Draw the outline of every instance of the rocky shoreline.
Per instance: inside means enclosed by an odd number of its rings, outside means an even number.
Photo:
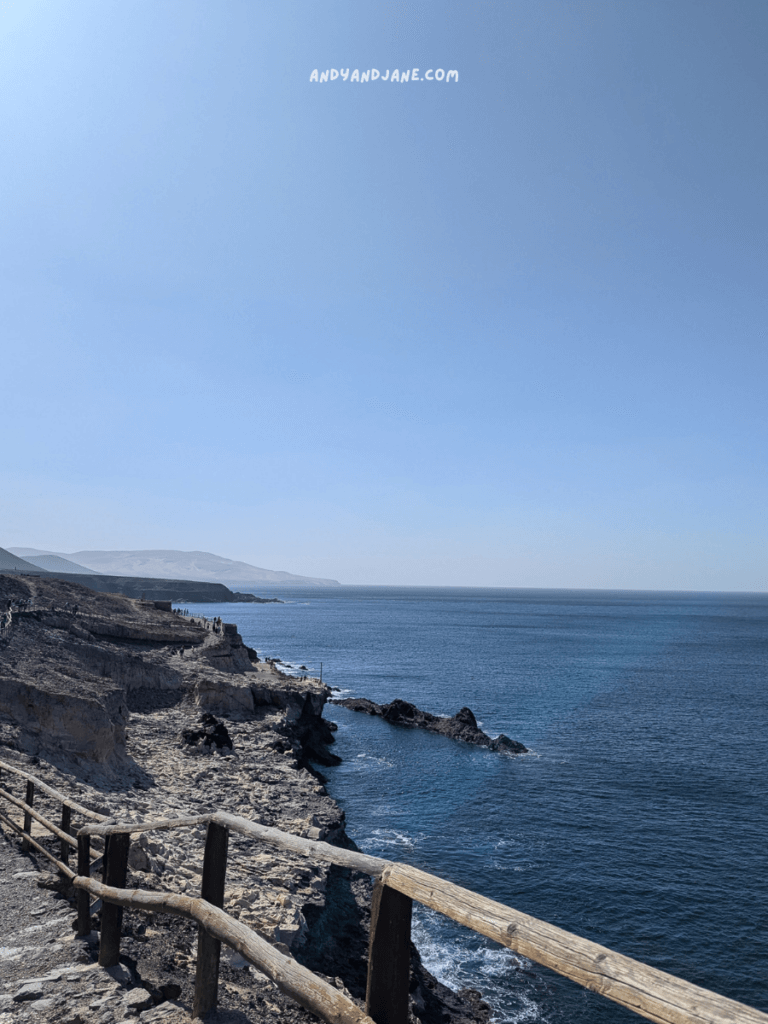
[[[123,821],[228,811],[314,839],[349,847],[343,812],[325,790],[321,767],[335,762],[332,727],[321,716],[331,691],[318,680],[292,678],[245,647],[234,626],[215,631],[200,620],[175,614],[150,602],[97,593],[65,581],[0,575],[0,609],[10,604],[10,619],[0,632],[0,759],[29,771],[94,810]],[[371,880],[367,876],[320,864],[231,835],[225,910],[363,1003]],[[59,980],[42,987],[39,998],[52,999],[43,1019],[68,1024],[94,1020],[103,1024],[139,1013],[142,1018],[188,1020],[197,945],[194,926],[180,918],[125,913],[123,962],[130,975],[129,990],[142,989],[151,997],[142,1010],[125,1008],[125,992],[114,992],[97,1015],[76,997],[62,997]],[[129,886],[195,894],[200,889],[204,833],[201,827],[137,836],[131,847]],[[219,1012],[234,1014],[232,1021],[308,1021],[314,1018],[282,995],[269,980],[234,954],[223,954]],[[413,949],[411,1014],[425,1024],[459,1024],[488,1020],[489,1010],[475,991],[452,993],[427,973]],[[41,1019],[30,1000],[15,1001],[8,984],[0,990],[0,1021]],[[73,956],[93,960],[93,947],[72,942]],[[18,792],[18,780],[0,771],[5,787]],[[38,976],[50,970],[43,952]],[[19,844],[7,835],[0,842]]]

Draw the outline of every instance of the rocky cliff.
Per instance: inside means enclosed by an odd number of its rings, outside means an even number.
[[[343,812],[327,794],[318,765],[334,763],[331,728],[321,716],[329,691],[318,680],[290,678],[246,648],[236,629],[178,615],[151,602],[98,593],[72,583],[42,578],[0,575],[0,758],[31,771],[85,805],[124,822],[225,810],[314,839],[348,846]],[[362,1001],[365,991],[370,880],[232,835],[227,872],[226,910]],[[122,949],[144,985],[155,993],[178,988],[182,1004],[190,999],[197,937],[191,924],[179,918],[147,919],[126,913]],[[143,833],[131,845],[129,886],[199,893],[204,831],[200,828]],[[226,956],[220,998],[243,1021],[309,1021],[314,1018],[289,1004],[260,973]],[[425,971],[413,950],[413,1012],[426,1024],[484,1020],[489,1014],[476,993],[452,994]]]
[[[326,689],[312,680],[306,680],[300,693],[270,665],[252,661],[236,629],[217,633],[200,620],[185,618],[150,602],[95,592],[65,581],[35,577],[0,575],[0,610],[5,624],[0,633],[0,741],[31,753],[55,753],[104,763],[124,756],[128,693],[139,688],[175,692],[179,700],[183,695],[199,707],[238,717],[254,714],[254,696],[276,686],[302,709],[306,692],[315,694],[318,715],[325,701]]]

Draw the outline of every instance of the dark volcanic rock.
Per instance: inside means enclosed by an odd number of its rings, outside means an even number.
[[[308,927],[307,942],[295,954],[300,963],[332,982],[340,977],[351,996],[364,1005],[366,990],[370,919],[371,880],[366,876],[334,866],[329,870],[325,902],[321,905],[305,908]],[[439,982],[423,965],[418,949],[411,943],[411,972],[409,1002],[411,1024],[487,1024],[492,1011],[479,992],[467,988],[454,992]],[[344,846],[354,847],[353,843],[345,836]]]
[[[308,715],[296,725],[296,736],[302,744],[304,760],[326,766],[335,766],[341,764],[342,759],[327,749],[328,745],[334,743],[333,724],[320,717]]]
[[[216,746],[219,750],[226,747],[232,750],[233,746],[229,732],[223,722],[219,721],[215,716],[209,713],[204,713],[201,719],[202,729],[186,729],[182,731],[182,742],[189,745],[197,745],[202,744],[208,747]]]
[[[343,706],[351,710],[381,717],[391,724],[422,729],[493,750],[511,754],[527,753],[528,749],[522,744],[502,734],[495,738],[491,738],[479,728],[473,712],[467,707],[463,707],[453,717],[441,717],[422,710],[407,701],[396,699],[387,704],[381,705],[366,698],[348,698],[344,699],[332,699],[330,703]]]

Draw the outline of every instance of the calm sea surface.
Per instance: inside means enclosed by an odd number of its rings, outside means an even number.
[[[328,770],[329,791],[347,811],[348,833],[365,852],[403,860],[648,963],[768,1012],[768,595],[344,587],[268,591],[288,602],[281,605],[197,605],[193,608],[237,623],[246,642],[263,654],[315,670],[346,695],[364,695],[382,703],[400,696],[436,714],[449,715],[468,704],[488,734],[503,732],[532,750],[514,759],[330,706],[326,715],[339,723],[335,749],[344,763]],[[470,985],[483,991],[500,1021],[600,1024],[641,1019],[423,909],[416,914],[415,937],[430,970],[451,987]]]

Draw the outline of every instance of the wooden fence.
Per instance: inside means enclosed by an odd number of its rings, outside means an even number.
[[[0,767],[27,782],[24,800],[0,787],[0,797],[24,812],[23,826],[1,811],[0,820],[22,835],[25,848],[33,847],[54,863],[77,889],[79,936],[91,933],[92,895],[101,901],[100,965],[110,966],[118,962],[123,908],[173,914],[198,922],[198,946],[193,1015],[200,1018],[216,1005],[221,941],[237,951],[300,1004],[332,1024],[407,1024],[410,971],[410,926],[413,899],[659,1024],[768,1024],[768,1014],[709,991],[413,867],[300,837],[227,813],[119,824],[82,806],[26,772],[0,761]],[[319,861],[367,873],[375,879],[372,902],[366,1010],[223,911],[229,833],[234,832]],[[191,826],[207,825],[200,897],[125,888],[130,835]],[[36,789],[62,805],[60,826],[48,819],[33,807]],[[61,842],[59,858],[30,835],[33,818]],[[90,848],[93,835],[104,838],[104,858],[92,862]],[[72,838],[73,813],[88,819]],[[69,854],[77,848],[77,873],[69,867]],[[91,876],[101,866],[102,882]]]

